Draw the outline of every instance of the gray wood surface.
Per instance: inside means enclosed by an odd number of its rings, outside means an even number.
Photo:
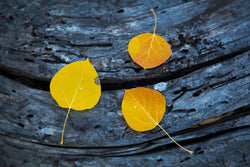
[[[249,77],[250,71],[250,28],[250,5],[247,0],[203,1],[194,0],[156,1],[136,1],[132,0],[124,2],[116,0],[106,1],[29,1],[21,0],[19,1],[0,1],[0,8],[0,166],[73,166],[163,166],[250,166],[250,160],[250,81]],[[85,59],[88,58],[99,74],[102,87],[102,95],[99,103],[92,109],[84,111],[71,111],[66,127],[64,145],[60,145],[61,131],[67,110],[59,107],[50,95],[49,88],[49,83],[54,74],[68,63]],[[125,89],[135,88],[139,86],[147,87],[160,91],[167,100],[167,108],[164,118],[160,123],[179,144],[195,152],[192,156],[177,146],[158,128],[145,132],[136,132],[129,128],[122,115],[121,104]],[[132,61],[128,54],[127,47],[129,40],[139,34],[153,31],[154,18],[150,8],[154,8],[158,21],[156,32],[167,40],[171,44],[173,53],[170,59],[156,69],[144,70]],[[218,117],[222,118],[217,121],[202,125],[203,121]]]

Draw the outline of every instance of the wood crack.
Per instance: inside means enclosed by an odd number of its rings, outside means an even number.
[[[6,144],[10,144],[14,147],[16,147],[16,143],[23,142],[24,146],[18,146],[21,148],[23,147],[28,144],[36,145],[36,147],[40,147],[40,149],[48,150],[53,149],[57,149],[57,154],[62,155],[69,155],[73,157],[82,156],[107,157],[118,157],[135,156],[143,154],[151,154],[153,153],[171,149],[177,149],[177,146],[172,142],[167,142],[164,140],[169,140],[166,135],[150,140],[145,141],[140,143],[136,143],[128,145],[112,146],[95,146],[91,147],[79,146],[61,145],[45,143],[41,143],[41,142],[23,138],[17,138],[13,136],[10,136],[6,134],[0,134],[2,138],[6,138]],[[250,125],[244,125],[237,127],[227,128],[217,131],[211,131],[208,129],[213,129],[214,126],[223,126],[227,127],[226,123],[231,122],[240,118],[243,118],[250,115],[250,105],[245,106],[232,111],[220,120],[215,122],[197,127],[186,129],[172,133],[171,132],[171,136],[188,136],[196,131],[208,131],[200,135],[190,139],[187,137],[182,137],[185,139],[178,141],[182,146],[192,145],[198,143],[202,143],[221,136],[227,136],[227,134],[231,134],[240,131],[244,131],[250,128]],[[88,153],[80,153],[84,151]],[[13,141],[10,143],[8,142]]]
[[[246,52],[250,49],[250,47],[246,47],[246,48],[240,50],[223,56],[210,61],[195,65],[191,67],[188,67],[179,71],[174,72],[167,76],[161,76],[163,77],[145,79],[133,81],[128,82],[124,81],[118,84],[116,83],[106,83],[101,81],[102,85],[102,89],[103,91],[107,91],[121,89],[127,89],[132,88],[138,86],[143,86],[171,80],[181,77],[182,77],[202,68],[210,66],[214,64],[222,62],[237,56]],[[14,80],[27,86],[30,87],[41,90],[48,91],[49,91],[49,87],[50,79],[45,79],[33,76],[29,74],[23,74],[7,67],[4,67],[4,65],[0,65],[0,75],[4,76],[10,79]]]

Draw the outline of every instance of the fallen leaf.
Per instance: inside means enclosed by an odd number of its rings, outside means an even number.
[[[153,34],[149,33],[147,33],[141,34],[131,39],[128,45],[128,51],[130,55],[134,62],[135,62],[139,65],[145,69],[155,68],[156,67],[162,64],[167,60],[169,59],[172,53],[170,45],[169,45],[165,39],[160,36],[155,34],[157,21],[156,15],[153,9],[150,10],[154,13],[155,21],[155,25]]]
[[[193,152],[184,148],[175,141],[166,131],[159,123],[162,119],[165,113],[166,101],[164,97],[160,92],[147,88],[138,87],[138,88],[131,89],[129,90],[125,90],[125,94],[122,103],[122,112],[127,123],[131,128],[137,131],[146,131],[154,129],[157,126],[162,129],[167,136],[180,147],[191,154],[193,153]]]
[[[221,119],[221,117],[214,117],[216,118],[212,118],[204,121],[199,124],[200,125],[204,125],[212,123],[217,121]]]
[[[98,102],[101,95],[101,88],[100,83],[97,72],[88,60],[75,62],[67,65],[57,72],[51,81],[50,86],[50,91],[52,96],[61,108],[68,108],[68,112],[63,127],[61,140],[61,144],[63,144],[63,140],[64,132],[68,116],[71,108],[78,111],[93,108]]]

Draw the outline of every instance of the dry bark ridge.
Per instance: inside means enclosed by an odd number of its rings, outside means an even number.
[[[147,1],[109,1],[86,1],[82,2],[76,1],[0,1],[0,130],[0,166],[114,166],[249,166],[250,162],[249,126],[250,114],[249,76],[250,70],[249,58],[250,34],[249,25],[250,21],[249,2],[244,0],[208,1],[185,0],[151,2]],[[48,90],[50,80],[55,73],[67,63],[84,59],[88,57],[100,76],[103,90],[103,94],[99,103],[96,107],[88,111],[78,112],[72,112],[67,124],[64,146],[59,145],[61,131],[66,112],[55,103]],[[167,113],[160,124],[182,145],[196,152],[191,156],[181,150],[157,128],[149,132],[138,133],[128,127],[121,114],[121,103],[123,96],[123,89],[143,86],[159,90],[163,93],[167,101]],[[131,38],[141,33],[152,31],[154,20],[150,11],[151,7],[155,8],[158,20],[157,33],[166,39],[172,46],[173,53],[171,59],[159,67],[151,70],[144,70],[130,60],[127,50],[127,44]],[[224,117],[219,120],[210,124],[199,126],[200,123],[213,117]]]

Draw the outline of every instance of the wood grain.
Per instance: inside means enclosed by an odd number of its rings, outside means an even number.
[[[28,1],[22,0],[17,2],[7,1],[0,2],[0,153],[0,166],[137,166],[249,166],[250,162],[249,150],[250,104],[250,82],[249,75],[250,71],[249,56],[250,40],[249,31],[250,19],[249,4],[246,0],[206,1],[191,0],[159,1],[87,1]],[[49,94],[49,83],[54,74],[65,65],[71,62],[82,60],[88,58],[96,69],[100,77],[103,91],[100,101],[97,106],[90,110],[80,112],[72,111],[68,120],[65,136],[65,145],[60,146],[60,137],[66,110],[59,107]],[[133,88],[138,86],[142,86],[158,90],[163,94],[167,102],[167,110],[163,119],[160,123],[170,134],[174,139],[187,148],[195,152],[192,156],[180,149],[158,128],[148,132],[136,132],[128,127],[121,113],[121,103],[125,89]],[[127,46],[130,39],[139,34],[153,31],[154,19],[149,8],[154,8],[158,18],[157,32],[171,44],[173,52],[171,58],[158,68],[148,70],[144,70],[133,62],[129,56]],[[218,120],[204,125],[199,124],[205,121],[217,117],[222,117]]]

